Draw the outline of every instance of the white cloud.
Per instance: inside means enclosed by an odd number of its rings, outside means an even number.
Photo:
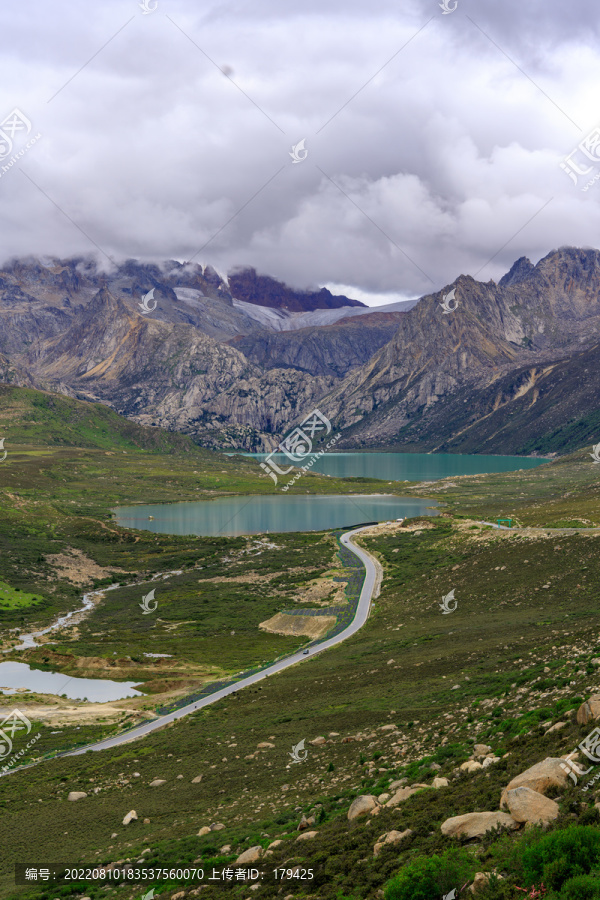
[[[36,0],[0,12],[6,51],[0,65],[6,108],[21,107],[44,138],[0,178],[2,255],[87,253],[96,242],[109,256],[157,259],[194,257],[223,271],[244,263],[301,287],[348,284],[348,293],[408,297],[443,288],[463,272],[497,279],[519,255],[539,257],[555,246],[597,242],[600,184],[582,193],[559,168],[559,162],[597,121],[596,90],[600,53],[596,43],[597,19],[591,0],[579,3],[576,12],[556,0],[482,5],[460,0],[456,13],[442,17],[437,2],[418,0],[407,4],[310,1],[288,9],[273,1],[217,3],[202,10],[187,0],[159,1],[157,12],[142,17],[136,0],[89,5],[78,18],[65,0],[49,5]],[[307,160],[294,166],[287,153],[300,138],[306,138]],[[229,67],[232,82],[216,66]]]

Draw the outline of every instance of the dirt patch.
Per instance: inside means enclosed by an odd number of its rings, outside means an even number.
[[[276,572],[277,573],[263,574],[248,574],[237,576],[228,577],[226,576],[219,576],[208,579],[198,579],[199,583],[204,583],[208,582],[213,583],[259,583],[269,582],[280,574]]]
[[[218,576],[211,578],[198,578],[199,583],[263,583],[268,582],[280,576],[280,572],[265,573],[253,572],[237,576]],[[287,574],[304,573],[308,571],[316,571],[313,569],[309,569],[305,567],[291,567],[285,570]],[[248,560],[240,560],[244,565],[248,565]]]
[[[88,724],[97,724],[100,720],[111,723],[120,719],[123,713],[131,713],[131,708],[124,705],[120,706],[107,703],[95,703],[87,705],[70,706],[66,705],[50,705],[26,702],[25,698],[19,697],[19,705],[30,720],[54,726],[70,726]],[[14,703],[12,707],[0,708],[0,716],[8,715],[14,707]]]
[[[98,565],[81,551],[75,548],[67,548],[66,552],[46,556],[46,561],[55,568],[57,576],[62,579],[66,579],[77,585],[85,585],[93,580],[106,578],[113,573],[125,572],[125,570],[113,567],[109,568],[102,567]]]
[[[297,595],[294,600],[299,603],[310,603],[328,606],[338,606],[347,603],[345,592],[346,583],[335,582],[332,578],[325,577],[316,579],[299,590]]]
[[[283,613],[279,613],[259,625],[259,628],[269,632],[286,635],[303,636],[314,638],[319,638],[335,625],[337,620],[335,616],[317,616],[291,615]]]

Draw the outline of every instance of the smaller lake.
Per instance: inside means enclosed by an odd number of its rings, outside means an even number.
[[[233,536],[271,532],[298,532],[326,530],[349,527],[364,523],[424,515],[438,515],[437,510],[432,509],[433,501],[382,495],[309,495],[299,496],[279,494],[258,496],[218,498],[210,501],[199,501],[117,508],[113,511],[120,526],[171,534],[207,536]]]
[[[134,689],[138,683],[128,682],[120,682],[72,677],[57,673],[32,669],[27,664],[13,661],[0,662],[0,694],[14,694],[18,688],[26,688],[36,693],[51,694],[58,696],[65,695],[70,699],[87,700],[91,702],[105,702],[137,696],[141,696],[141,692]]]

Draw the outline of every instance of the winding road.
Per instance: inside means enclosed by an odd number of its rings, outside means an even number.
[[[120,734],[75,750],[57,754],[55,758],[80,755],[88,752],[109,749],[133,741],[216,702],[231,694],[261,681],[266,677],[275,674],[307,659],[303,651],[298,651],[289,656],[279,660],[260,672],[242,679],[198,701],[189,704]],[[353,536],[373,526],[367,525],[344,533],[340,539],[341,543],[359,558],[364,565],[366,572],[355,615],[350,625],[336,636],[324,641],[313,648],[308,659],[342,642],[360,630],[368,619],[373,595],[378,583],[378,564],[371,555],[352,542]],[[44,761],[45,760],[12,769],[3,774],[8,775]]]

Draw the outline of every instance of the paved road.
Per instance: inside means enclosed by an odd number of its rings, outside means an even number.
[[[280,660],[260,672],[245,678],[210,695],[203,699],[185,706],[175,711],[143,724],[124,733],[73,751],[60,754],[60,756],[70,756],[79,755],[91,751],[98,751],[118,746],[148,734],[200,709],[216,702],[231,694],[251,685],[261,682],[264,678],[310,658],[342,642],[362,628],[369,616],[371,601],[376,582],[376,568],[372,557],[352,542],[353,535],[373,526],[369,525],[344,533],[341,537],[341,543],[359,557],[366,569],[366,573],[355,616],[351,624],[336,636],[319,644],[310,650],[310,656],[305,656],[302,651]],[[5,773],[10,774],[18,768]]]

